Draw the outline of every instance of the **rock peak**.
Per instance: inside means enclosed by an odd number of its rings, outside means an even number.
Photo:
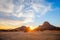
[[[51,24],[47,21],[46,20],[43,24],[45,27],[45,25],[49,25]]]

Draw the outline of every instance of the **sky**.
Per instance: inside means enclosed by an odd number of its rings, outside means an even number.
[[[23,25],[25,25],[35,27],[36,26],[37,27],[39,25],[43,24],[43,22],[48,21],[50,24],[60,27],[60,0],[0,0],[0,29],[6,29],[19,27]]]

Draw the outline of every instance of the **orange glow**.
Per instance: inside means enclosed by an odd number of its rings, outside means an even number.
[[[0,29],[7,29],[5,30],[9,29],[13,29],[18,27],[7,25],[0,25]]]
[[[30,26],[30,29],[33,30],[37,27]]]

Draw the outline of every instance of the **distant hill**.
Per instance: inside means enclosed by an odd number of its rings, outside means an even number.
[[[57,27],[50,24],[50,23],[46,21],[42,24],[44,25],[40,25],[35,29],[34,30],[38,31],[49,30],[60,30],[60,27]]]
[[[32,31],[40,31],[51,30],[55,30],[60,31],[60,27],[57,27],[50,24],[50,23],[46,21],[42,24],[44,25],[39,25],[38,27],[33,30]],[[31,31],[30,29],[30,27],[22,26],[14,29],[8,30],[0,30],[0,33],[2,31],[6,32],[6,31],[10,32],[11,31],[20,31],[27,32]]]
[[[19,31],[26,32],[30,31],[30,27],[22,26],[14,29],[8,30],[10,31],[14,31],[12,32],[16,31]]]

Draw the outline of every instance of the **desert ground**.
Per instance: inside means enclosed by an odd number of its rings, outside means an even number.
[[[37,32],[0,32],[0,40],[60,40],[60,31],[39,31]]]

